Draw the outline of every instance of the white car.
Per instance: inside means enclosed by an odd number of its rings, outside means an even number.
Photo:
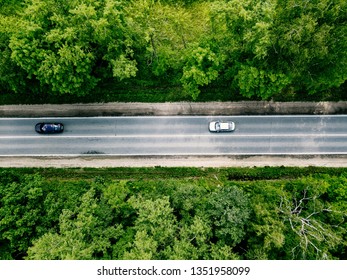
[[[235,130],[235,123],[231,121],[213,121],[209,123],[209,131],[212,132],[231,132]]]

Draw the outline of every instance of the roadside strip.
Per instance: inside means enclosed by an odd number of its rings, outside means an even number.
[[[199,102],[148,103],[99,103],[77,104],[52,104],[30,105],[6,105],[0,106],[0,117],[81,117],[104,116],[171,116],[178,115],[182,116],[207,115],[283,115],[302,114],[306,115],[347,114],[347,101],[331,102],[288,102],[254,101],[243,101],[239,102],[209,102],[205,103]]]
[[[59,168],[67,168],[71,167],[84,168],[89,167],[93,168],[120,167],[154,167],[158,166],[167,167],[251,167],[278,166],[286,166],[305,167],[310,166],[333,167],[347,167],[347,155],[333,155],[335,156],[325,155],[314,156],[306,155],[284,156],[277,155],[277,156],[260,155],[254,156],[164,156],[147,156],[127,157],[107,156],[83,155],[85,156],[67,157],[55,157],[43,156],[39,157],[35,156],[27,157],[0,157],[0,167],[13,167],[17,168],[28,167],[46,168],[50,167]]]

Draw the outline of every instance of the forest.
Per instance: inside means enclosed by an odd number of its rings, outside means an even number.
[[[347,1],[341,0],[147,0],[0,0],[0,96],[10,95],[17,96],[12,100],[24,100],[30,95],[36,102],[43,97],[46,102],[49,96],[62,97],[69,101],[108,100],[116,99],[119,93],[135,93],[146,90],[153,93],[155,102],[159,95],[169,95],[174,100],[204,100],[204,93],[213,91],[212,96],[224,100],[244,99],[269,100],[287,100],[311,98],[318,100],[338,100],[346,97],[347,61]],[[224,94],[216,97],[215,92]],[[126,100],[133,99],[131,95]]]
[[[53,260],[123,260],[258,260],[347,259],[347,168],[290,167],[236,168],[167,168],[157,166],[152,168],[119,168],[97,169],[86,168],[62,169],[47,168],[37,169],[23,169],[0,168],[0,259]]]
[[[174,101],[297,100],[347,100],[347,0],[0,0],[0,104],[28,103],[133,101],[152,102]],[[60,169],[0,168],[0,260],[124,260],[225,260],[298,260],[347,259],[347,168],[292,167],[236,168],[157,168],[122,168],[98,169],[84,168]]]

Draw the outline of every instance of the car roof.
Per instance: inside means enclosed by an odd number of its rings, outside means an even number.
[[[229,129],[230,125],[228,122],[221,122],[220,125],[221,129]]]

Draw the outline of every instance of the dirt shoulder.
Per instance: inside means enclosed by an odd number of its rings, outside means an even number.
[[[6,105],[0,106],[0,117],[80,117],[103,116],[157,116],[180,115],[269,115],[314,114],[312,115],[322,114],[326,115],[331,114],[347,114],[347,101],[333,102],[277,102],[255,101],[245,101],[243,102],[219,102],[197,103],[187,102],[165,103],[102,103],[80,104],[54,104],[32,105]]]
[[[17,168],[24,167],[45,167],[64,168],[77,167],[81,168],[88,167],[100,168],[111,167],[153,167],[157,166],[168,167],[212,167],[216,168],[221,167],[253,167],[276,166],[293,166],[302,167],[311,166],[334,167],[347,167],[347,155],[341,155],[339,156],[216,156],[212,157],[202,156],[173,156],[167,157],[163,156],[157,157],[153,156],[149,157],[125,157],[103,156],[60,157],[0,157],[0,167],[13,167]]]

